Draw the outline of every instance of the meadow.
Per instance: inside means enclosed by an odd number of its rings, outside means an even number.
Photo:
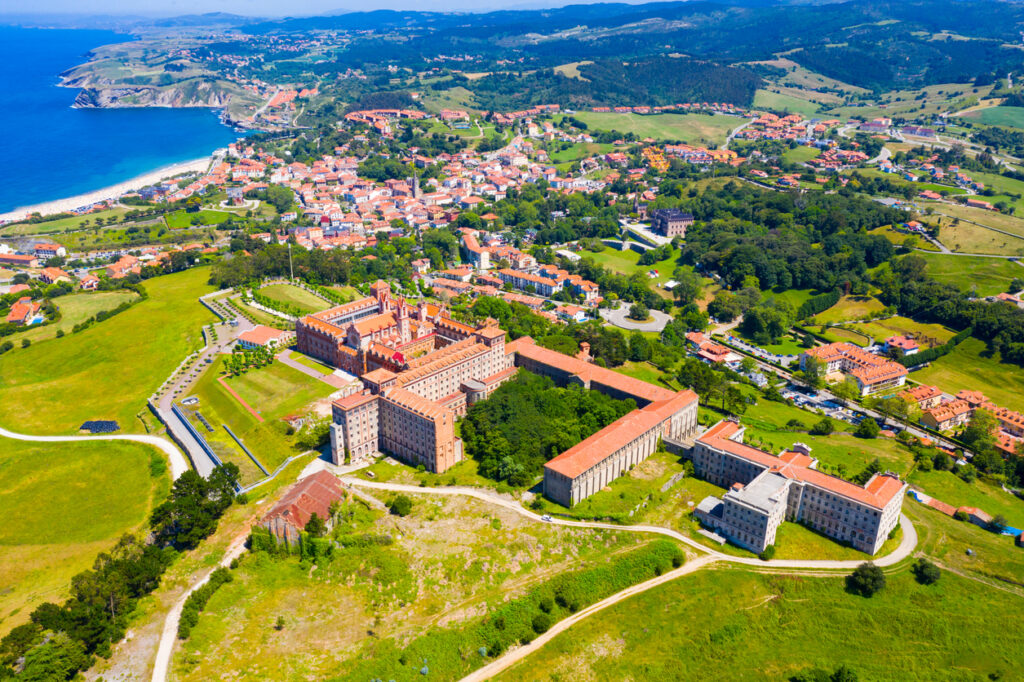
[[[698,572],[644,592],[589,617],[498,677],[502,680],[651,679],[694,679],[718,681],[782,680],[813,667],[834,671],[841,663],[850,666],[863,680],[900,682],[978,679],[991,674],[1013,675],[1024,662],[1024,632],[998,627],[1019,604],[1019,598],[1006,595],[946,571],[936,585],[919,585],[906,569],[888,577],[886,588],[870,599],[846,593],[842,578],[762,574],[727,568]]]
[[[0,423],[9,428],[29,433],[74,433],[84,421],[91,419],[114,419],[127,432],[143,431],[143,424],[134,417],[145,409],[146,399],[171,373],[188,354],[203,346],[201,326],[215,321],[215,317],[197,301],[197,297],[213,290],[207,283],[209,269],[202,267],[147,280],[143,285],[150,297],[126,311],[76,334],[5,353],[0,359],[0,389],[5,397],[0,403]]]
[[[0,228],[0,234],[6,237],[17,235],[30,235],[55,233],[82,229],[86,226],[93,226],[101,222],[105,224],[110,218],[116,218],[119,222],[130,209],[122,208],[114,208],[83,215],[77,215],[36,223],[13,223]]]
[[[6,522],[0,527],[0,621],[0,635],[26,620],[35,606],[46,600],[58,601],[68,593],[71,576],[90,567],[98,553],[109,550],[122,534],[143,528],[150,511],[168,493],[170,481],[163,455],[147,445],[128,442],[30,443],[0,437],[0,510]]]
[[[939,218],[940,227],[938,234],[938,240],[948,248],[958,253],[1005,255],[1013,255],[1024,256],[1024,237],[1013,237],[1005,234],[963,221],[956,222],[948,218]]]
[[[203,210],[193,213],[189,213],[182,209],[165,215],[165,222],[168,228],[173,230],[178,229],[201,225],[216,225],[224,222],[233,215],[227,211],[213,210]]]
[[[985,343],[974,338],[967,338],[950,353],[932,362],[928,367],[912,372],[911,377],[916,382],[934,385],[953,395],[961,390],[980,390],[996,404],[1016,410],[1024,410],[1024,370],[1016,365],[1000,363],[998,355],[989,358]]]
[[[941,282],[955,285],[966,291],[975,291],[977,296],[988,296],[1007,291],[1011,280],[1022,277],[1023,267],[1007,259],[995,258],[955,256],[939,254],[919,254],[927,263],[926,271],[929,276]]]
[[[691,144],[716,146],[724,143],[729,131],[742,123],[742,119],[735,117],[723,115],[691,114],[666,114],[644,115],[628,113],[579,112],[573,116],[585,123],[593,130],[612,130],[624,133],[633,133],[642,138],[650,137],[657,140],[680,141]]]
[[[832,324],[862,319],[868,316],[874,316],[880,314],[886,307],[875,298],[868,296],[849,295],[842,297],[837,304],[813,317],[815,323],[826,324]]]
[[[818,148],[802,145],[787,150],[782,154],[783,159],[791,163],[804,163],[819,156],[822,151]]]
[[[768,109],[782,113],[796,113],[806,116],[814,116],[820,110],[820,106],[814,102],[791,95],[762,89],[758,89],[755,93],[753,104],[754,108]]]
[[[979,479],[967,484],[953,472],[933,470],[927,472],[918,470],[913,473],[910,479],[912,484],[921,488],[929,495],[954,506],[976,507],[985,511],[994,516],[998,514],[1004,515],[1010,526],[1024,529],[1024,501],[1005,491],[995,484]]]
[[[976,109],[961,116],[986,125],[1004,126],[1024,129],[1024,107],[996,106]]]

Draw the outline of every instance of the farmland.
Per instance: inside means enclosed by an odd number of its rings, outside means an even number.
[[[988,296],[1007,291],[1012,280],[1021,277],[1024,267],[1007,259],[998,258],[970,257],[923,253],[919,254],[927,263],[926,274],[936,280],[957,286],[963,290],[969,291],[973,290],[978,296]]]
[[[814,102],[787,94],[761,89],[756,91],[753,103],[753,107],[769,109],[783,113],[796,113],[807,116],[815,115],[820,109],[819,105]]]
[[[979,108],[961,115],[963,117],[987,125],[1006,126],[1024,129],[1024,107],[995,106],[997,107],[991,107]]]

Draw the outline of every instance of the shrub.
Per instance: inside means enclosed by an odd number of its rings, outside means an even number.
[[[758,555],[761,560],[765,561],[769,561],[774,557],[776,552],[776,548],[774,544],[769,545]]]
[[[198,622],[199,615],[215,592],[224,584],[233,580],[233,577],[228,569],[221,567],[214,570],[208,582],[194,591],[187,598],[183,608],[178,630],[178,637],[183,640],[188,639],[192,629]]]
[[[877,438],[880,432],[880,428],[874,418],[866,417],[860,423],[855,431],[855,436],[860,438],[871,439]]]
[[[551,617],[546,613],[541,612],[535,616],[532,621],[532,629],[538,634],[542,634],[548,630],[551,626]]]
[[[955,520],[964,522],[969,521],[969,515],[964,510],[958,510],[954,513],[953,517]]]
[[[920,584],[927,585],[933,584],[939,580],[941,573],[939,568],[935,564],[924,558],[919,558],[913,565],[912,570],[916,579]]]
[[[413,505],[413,501],[407,496],[400,494],[392,499],[388,506],[390,512],[395,515],[403,517],[407,516],[411,513]]]
[[[885,587],[885,577],[882,569],[870,562],[865,562],[856,568],[853,573],[846,577],[847,590],[853,593],[866,597],[870,597]]]
[[[810,431],[810,434],[815,435],[829,435],[833,433],[835,429],[833,422],[826,416],[821,419],[820,421],[813,425]]]

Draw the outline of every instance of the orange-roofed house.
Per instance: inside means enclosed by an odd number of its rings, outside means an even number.
[[[59,282],[71,283],[72,279],[71,275],[59,268],[55,267],[45,267],[40,273],[40,279],[47,284],[53,284]]]
[[[827,374],[841,372],[853,378],[856,382],[861,396],[866,396],[876,392],[905,385],[908,370],[901,364],[871,353],[851,343],[839,342],[808,349],[800,355],[800,368],[806,371],[808,359],[813,358],[818,361],[820,368]]]
[[[40,320],[41,316],[41,304],[31,300],[31,298],[26,296],[21,298],[13,304],[6,318],[6,322],[17,325],[30,325]]]
[[[324,521],[329,531],[332,527],[333,519],[329,509],[332,503],[344,497],[344,490],[337,477],[324,469],[301,480],[290,488],[281,499],[261,520],[260,525],[265,528],[281,542],[292,544],[298,542],[307,524],[314,514]]]
[[[696,475],[728,490],[721,498],[710,496],[701,501],[693,513],[700,521],[735,544],[758,553],[774,543],[777,528],[785,520],[795,521],[868,554],[875,554],[898,523],[906,486],[894,473],[875,474],[862,486],[820,472],[808,446],[798,443],[779,457],[743,443],[744,428],[738,422],[726,420],[718,423],[696,439],[691,454]]]
[[[245,349],[264,348],[285,348],[294,336],[294,333],[286,330],[281,330],[262,325],[257,325],[252,329],[241,333],[238,337],[238,345]]]
[[[909,404],[915,404],[922,410],[934,407],[942,401],[943,392],[936,387],[927,385],[920,385],[906,390],[900,393],[899,397]]]

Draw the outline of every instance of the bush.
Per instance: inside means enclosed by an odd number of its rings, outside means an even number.
[[[213,571],[208,582],[194,591],[187,599],[184,605],[179,623],[178,632],[179,639],[185,640],[189,638],[192,629],[198,622],[199,613],[203,610],[214,593],[224,584],[232,581],[233,577],[228,569],[221,567]]]
[[[860,438],[871,439],[877,438],[880,432],[880,428],[875,420],[869,417],[865,417],[860,423],[855,431],[855,436]]]
[[[919,558],[913,565],[912,570],[916,579],[920,584],[927,585],[933,584],[939,580],[941,573],[939,568],[935,564],[924,558]]]
[[[402,517],[408,516],[411,513],[413,505],[413,501],[406,495],[399,494],[394,498],[391,501],[388,506],[390,512],[395,515]]]
[[[870,562],[865,562],[856,568],[853,573],[846,577],[846,584],[848,591],[866,597],[870,597],[879,591],[884,588],[886,580],[883,572],[879,567]]]
[[[774,544],[768,546],[757,556],[763,561],[769,561],[774,557],[776,552],[776,548]]]
[[[823,417],[820,421],[813,425],[810,431],[810,434],[815,435],[829,435],[833,433],[835,429],[833,422],[827,417]]]
[[[21,343],[21,347],[24,348],[28,348],[31,344],[31,340],[27,338],[23,338]]]
[[[1002,514],[998,514],[990,520],[987,526],[988,530],[994,533],[1002,533],[1008,526],[1007,520]]]
[[[953,517],[955,520],[964,522],[969,521],[969,516],[966,511],[959,510],[954,513]]]
[[[532,621],[532,627],[535,633],[542,634],[551,628],[551,618],[549,614],[541,612],[535,616]]]

